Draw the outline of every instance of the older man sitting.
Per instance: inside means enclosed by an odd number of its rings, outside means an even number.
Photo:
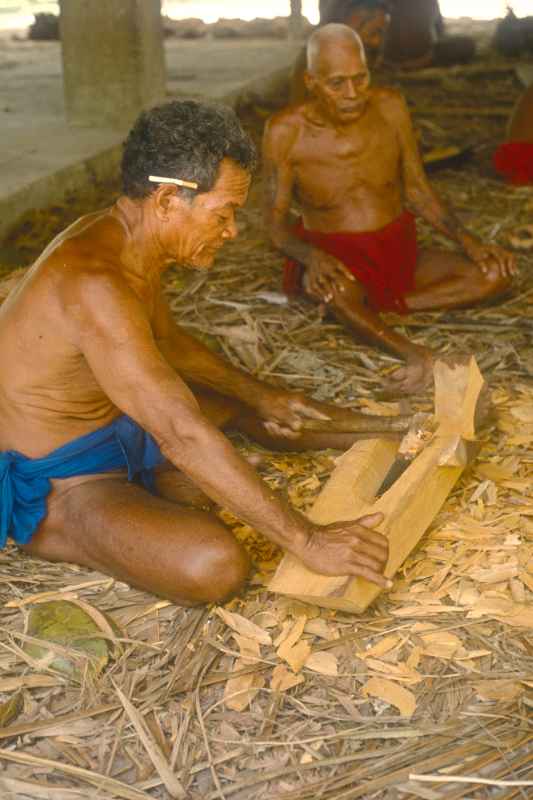
[[[284,271],[284,288],[289,295],[301,294],[327,305],[356,335],[384,348],[408,362],[406,368],[396,372],[395,390],[410,392],[424,386],[432,373],[432,353],[385,325],[379,311],[408,312],[466,307],[499,296],[509,288],[515,267],[512,256],[495,245],[485,245],[465,229],[432,189],[425,174],[406,104],[397,90],[372,87],[361,40],[349,26],[333,24],[318,29],[308,41],[306,82],[310,95],[309,101],[273,116],[266,125],[263,150],[265,174],[265,216],[273,243],[291,259]],[[415,213],[462,247],[463,252],[417,248]],[[302,219],[295,226],[290,219],[291,205],[298,204]]]

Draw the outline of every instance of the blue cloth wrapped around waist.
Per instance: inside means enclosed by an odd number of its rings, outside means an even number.
[[[106,426],[76,439],[41,458],[31,459],[16,451],[0,451],[0,547],[4,547],[9,535],[18,544],[27,544],[47,512],[46,499],[51,490],[51,479],[60,479],[89,474],[96,474],[127,467],[129,481],[139,476],[148,491],[154,491],[154,468],[165,460],[152,436],[144,431],[136,422],[126,415],[122,415]]]

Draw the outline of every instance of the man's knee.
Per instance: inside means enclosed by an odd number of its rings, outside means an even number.
[[[336,288],[332,290],[332,294],[330,304],[341,311],[348,310],[348,311],[360,306],[366,305],[368,297],[365,287],[356,280],[352,280],[347,277],[338,279]]]
[[[326,287],[318,289],[311,288],[309,280],[306,272],[303,279],[303,286],[305,294],[316,302],[329,304],[333,308],[337,308],[340,310],[350,309],[356,306],[365,304],[367,300],[367,293],[364,286],[354,278],[352,281],[348,275],[337,275],[334,282]]]
[[[483,299],[494,299],[505,294],[511,289],[512,283],[512,277],[502,274],[500,270],[497,266],[491,266],[488,271],[483,277]]]
[[[225,536],[219,537],[200,550],[197,557],[190,565],[191,573],[190,577],[195,587],[194,599],[195,604],[216,603],[221,603],[230,599],[241,591],[245,585],[250,573],[251,564],[247,552],[233,536],[227,531]]]

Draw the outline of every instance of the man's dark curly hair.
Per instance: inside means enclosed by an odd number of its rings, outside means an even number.
[[[228,107],[209,105],[193,101],[174,101],[151,109],[141,113],[125,141],[122,159],[122,177],[123,193],[132,198],[144,198],[156,189],[156,184],[148,182],[148,176],[153,175],[180,179],[198,183],[198,192],[206,192],[212,189],[216,181],[221,161],[227,156],[248,172],[252,172],[256,164],[256,152],[250,137],[244,132],[235,113]],[[194,197],[195,191],[183,189],[185,197]]]

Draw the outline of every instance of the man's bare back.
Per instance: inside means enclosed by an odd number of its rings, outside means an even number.
[[[292,287],[327,305],[358,335],[405,359],[408,367],[397,374],[396,387],[407,392],[421,388],[431,374],[432,354],[387,327],[376,313],[382,310],[410,311],[462,307],[495,297],[507,289],[515,269],[513,257],[495,245],[485,245],[468,233],[431,188],[424,171],[408,109],[400,93],[393,90],[371,87],[363,50],[357,35],[348,26],[331,24],[319,29],[309,40],[307,81],[310,101],[277,114],[266,124],[263,147],[265,178],[265,218],[274,245],[305,269],[301,283]],[[417,250],[413,211],[462,247],[465,255],[439,250]],[[290,222],[290,210],[295,200],[300,206],[302,225],[296,230]]]

